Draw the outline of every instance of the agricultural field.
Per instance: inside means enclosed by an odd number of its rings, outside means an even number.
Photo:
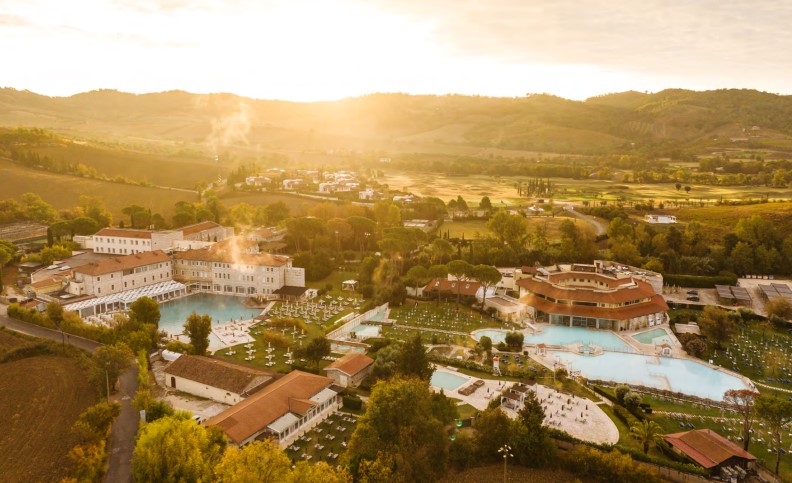
[[[0,474],[4,481],[58,481],[65,476],[68,463],[67,454],[77,442],[77,438],[71,431],[72,426],[82,412],[96,402],[95,390],[86,379],[84,371],[73,359],[57,356],[38,356],[0,364],[0,422]]]
[[[123,218],[121,211],[124,207],[134,204],[144,204],[154,212],[158,212],[168,219],[172,213],[174,205],[177,201],[196,201],[196,194],[183,191],[121,184],[25,168],[5,159],[0,158],[0,177],[3,181],[3,188],[0,199],[19,199],[23,193],[32,192],[39,195],[56,209],[70,209],[77,205],[82,194],[101,198],[116,220]]]
[[[0,354],[7,350],[11,350],[26,344],[28,343],[28,338],[25,336],[12,331],[8,330],[4,328],[0,328]]]
[[[712,227],[724,232],[731,231],[739,220],[749,218],[754,215],[758,215],[772,222],[777,232],[784,236],[792,231],[792,202],[773,202],[769,203],[735,206],[687,207],[672,210],[668,213],[677,216],[678,220],[683,223],[696,221],[705,226]]]
[[[258,192],[236,191],[225,191],[218,196],[225,206],[230,207],[244,202],[253,206],[263,206],[279,202],[285,203],[289,208],[290,216],[305,216],[311,208],[327,201],[302,196],[282,193]]]

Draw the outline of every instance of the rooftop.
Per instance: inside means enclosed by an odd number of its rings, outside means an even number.
[[[309,400],[333,384],[333,379],[300,371],[294,370],[246,399],[223,412],[209,419],[206,424],[221,428],[229,438],[237,444],[242,442],[262,431],[278,419],[291,412],[301,415],[316,403]]]
[[[324,368],[325,371],[332,369],[338,370],[350,376],[356,375],[374,362],[373,359],[363,354],[354,353],[350,353],[333,362],[333,363]]]
[[[209,248],[194,249],[178,252],[173,255],[175,259],[200,261],[221,262],[225,263],[258,266],[280,266],[287,265],[291,259],[287,256],[275,255],[264,253],[252,253],[250,250],[257,247],[256,242],[242,237],[232,237],[214,244]]]
[[[457,294],[457,290],[461,296],[475,296],[481,286],[480,282],[470,281],[449,280],[444,278],[434,278],[424,287],[424,292],[438,292],[452,294]]]
[[[275,374],[239,364],[222,360],[205,357],[189,355],[183,355],[166,367],[165,373],[180,377],[238,394],[247,395],[255,392],[274,380]]]
[[[109,227],[111,228],[104,228],[98,231],[94,236],[120,237],[127,238],[147,239],[151,239],[153,232],[149,230],[129,229],[115,228]]]
[[[96,276],[126,270],[158,263],[169,262],[170,258],[166,253],[161,250],[156,250],[151,252],[144,252],[93,262],[74,268],[73,271],[77,273],[82,273],[92,276]]]
[[[217,228],[222,228],[222,226],[217,223],[210,221],[204,221],[191,225],[185,226],[180,229],[184,236],[188,236],[204,231]]]
[[[745,451],[740,447],[710,429],[702,429],[665,435],[663,439],[705,468],[713,468],[733,457],[743,458],[749,460],[756,460],[756,457]]]

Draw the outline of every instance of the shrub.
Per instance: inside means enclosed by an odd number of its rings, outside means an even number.
[[[352,410],[360,410],[362,407],[362,401],[359,397],[351,395],[344,395],[342,399],[343,403],[343,407]]]

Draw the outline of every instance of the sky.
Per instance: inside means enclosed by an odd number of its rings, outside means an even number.
[[[699,0],[89,0],[0,0],[0,85],[58,97],[103,88],[139,93],[179,89],[197,93],[228,92],[255,98],[301,101],[329,100],[381,92],[402,92],[414,94],[457,94],[516,97],[532,93],[548,93],[575,100],[628,89],[654,92],[667,88],[709,89],[724,88],[750,88],[785,94],[792,93],[792,28],[792,4],[789,0],[719,1]]]

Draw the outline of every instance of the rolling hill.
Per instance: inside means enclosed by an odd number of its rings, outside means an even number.
[[[574,154],[606,154],[623,152],[636,147],[684,148],[699,152],[705,149],[740,146],[792,151],[792,97],[749,90],[728,89],[702,92],[674,89],[648,94],[633,91],[600,96],[579,102],[542,94],[516,98],[496,98],[454,95],[440,96],[417,96],[402,94],[376,94],[330,102],[302,103],[251,99],[229,94],[194,94],[178,91],[136,95],[109,90],[94,91],[67,97],[47,97],[27,91],[0,88],[0,126],[38,127],[89,139],[111,139],[132,147],[137,143],[157,143],[172,152],[184,146],[201,146],[208,155],[229,146],[245,147],[255,152],[276,150],[436,152],[462,153],[461,147],[477,152],[486,149]]]

